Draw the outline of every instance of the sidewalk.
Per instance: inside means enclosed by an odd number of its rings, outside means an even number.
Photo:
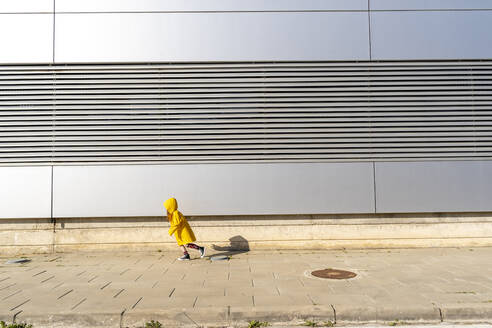
[[[230,261],[209,261],[208,256],[225,253],[209,249],[206,258],[183,262],[175,261],[180,252],[76,253],[27,256],[33,261],[25,264],[5,264],[8,258],[0,257],[0,320],[11,322],[15,314],[17,322],[25,321],[33,324],[35,328],[48,326],[73,327],[138,327],[151,320],[158,320],[165,326],[246,326],[249,321],[254,320],[278,323],[300,324],[307,320],[321,323],[331,321],[338,325],[355,322],[389,324],[397,321],[426,323],[453,322],[492,322],[492,248],[434,248],[422,249],[328,251],[254,251],[232,254]],[[349,280],[327,280],[310,276],[311,270],[333,268],[347,270],[357,273],[357,277]]]

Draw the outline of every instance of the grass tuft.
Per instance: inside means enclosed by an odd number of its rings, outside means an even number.
[[[0,328],[32,328],[32,326],[31,324],[23,323],[17,323],[7,324],[6,322],[2,321],[0,321]]]
[[[307,320],[301,325],[311,327],[315,327],[317,326],[317,322],[309,320]]]
[[[249,321],[248,328],[257,328],[269,326],[269,323],[267,322],[262,322],[255,320]]]
[[[145,328],[162,328],[162,324],[158,321],[151,320],[150,322],[146,322],[145,324]]]

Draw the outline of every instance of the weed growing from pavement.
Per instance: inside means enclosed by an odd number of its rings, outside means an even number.
[[[301,325],[310,327],[314,327],[318,324],[316,322],[308,320],[307,320]]]
[[[162,324],[158,321],[151,320],[150,322],[146,322],[145,324],[145,328],[162,328]]]
[[[17,323],[7,324],[3,321],[0,321],[0,328],[32,328],[32,326],[31,324],[23,323]]]
[[[314,321],[308,320],[307,320],[301,325],[311,327],[335,327],[333,326],[336,324],[329,320],[322,323],[318,323]]]
[[[399,321],[399,319],[397,319],[393,321],[388,324],[390,326],[404,325],[408,324],[403,321]]]
[[[248,328],[257,328],[269,326],[269,323],[267,322],[262,322],[255,320],[249,321]]]

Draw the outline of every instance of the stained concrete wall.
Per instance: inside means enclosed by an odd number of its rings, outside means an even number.
[[[200,244],[210,247],[215,244],[218,250],[244,249],[249,248],[255,250],[270,249],[372,248],[431,247],[447,247],[492,246],[492,213],[479,214],[473,213],[454,214],[449,213],[440,215],[424,214],[386,215],[337,215],[301,216],[209,217],[190,217],[189,221],[194,230]],[[137,250],[155,251],[160,250],[177,250],[177,243],[167,233],[169,224],[160,217],[138,218],[66,218],[50,222],[45,220],[17,221],[2,221],[2,230],[0,234],[0,252],[5,254],[86,251]]]

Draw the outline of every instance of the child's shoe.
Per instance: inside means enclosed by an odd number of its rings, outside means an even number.
[[[186,260],[190,260],[190,255],[188,254],[184,254],[184,255],[178,258],[178,260],[182,261]]]
[[[199,247],[200,257],[201,258],[203,258],[205,255],[205,247]]]

